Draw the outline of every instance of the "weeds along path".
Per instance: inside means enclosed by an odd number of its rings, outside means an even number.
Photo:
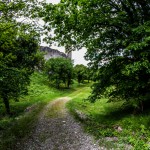
[[[66,97],[62,97],[51,102],[45,107],[43,111],[40,115],[38,120],[37,125],[30,137],[23,142],[17,144],[17,149],[20,150],[97,150],[101,149],[99,148],[97,143],[94,144],[93,138],[88,135],[84,133],[80,123],[76,122],[66,109],[65,106],[66,102],[67,102],[72,98]]]

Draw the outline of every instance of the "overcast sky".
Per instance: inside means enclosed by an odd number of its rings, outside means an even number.
[[[86,50],[84,47],[83,49],[82,49],[79,51],[73,51],[72,54],[72,58],[74,61],[75,66],[77,64],[82,64],[87,65],[88,62],[84,59],[84,57]],[[62,52],[66,51],[65,50],[63,47],[58,47],[53,45],[53,46],[50,47],[61,51]],[[45,0],[49,3],[51,3],[56,4],[60,2],[60,0]]]

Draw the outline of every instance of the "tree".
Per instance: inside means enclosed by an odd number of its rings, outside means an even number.
[[[15,31],[15,35],[14,33],[14,29],[10,28],[6,33],[1,34],[0,39],[1,42],[0,49],[0,97],[2,98],[6,108],[8,114],[10,114],[9,101],[10,98],[14,98],[16,99],[20,96],[18,95],[25,93],[27,90],[27,86],[29,83],[29,78],[30,76],[33,72],[36,65],[38,65],[39,60],[37,56],[38,46],[38,42],[35,38],[30,35],[32,34],[27,34],[23,33],[23,35],[18,35],[22,33]]]
[[[76,77],[78,81],[78,83],[83,83],[84,80],[87,79],[87,70],[86,66],[85,66],[82,64],[78,65],[77,64],[74,68],[74,70]]]
[[[35,66],[38,66],[41,56],[38,52],[39,46],[38,47],[39,41],[39,35],[33,27],[33,24],[29,24],[16,21],[17,17],[21,16],[25,7],[29,5],[21,1],[17,1],[13,0],[15,1],[9,3],[5,1],[0,2],[0,11],[1,9],[0,16],[0,70],[0,97],[3,101],[5,105],[7,113],[8,114],[10,114],[10,111],[9,100],[12,99],[18,100],[18,97],[23,94],[27,94],[27,86],[29,85],[30,77],[29,79],[30,75],[34,72]]]
[[[71,60],[70,59],[62,58],[53,58],[49,59],[46,63],[45,68],[47,69],[45,69],[49,79],[52,85],[54,83],[58,89],[59,87],[60,89],[60,84],[62,83],[66,85],[68,89],[72,81],[73,73],[73,64]]]
[[[94,74],[90,66],[89,65],[86,69],[86,78],[88,81],[89,84],[90,80],[94,81],[93,80],[93,74]]]
[[[78,48],[83,47],[87,47],[87,53],[86,58],[91,61],[91,67],[93,68],[93,72],[96,72],[95,77],[96,82],[93,86],[93,90],[91,98],[93,102],[98,98],[105,93],[108,87],[113,87],[108,96],[112,99],[123,99],[129,102],[134,102],[139,107],[143,108],[142,102],[149,99],[150,83],[150,22],[150,2],[145,0],[139,1],[141,0],[94,0],[90,1],[86,0],[72,0],[74,1],[66,0],[67,1],[62,0],[59,4],[55,5],[49,5],[45,6],[45,17],[43,17],[47,24],[46,28],[54,27],[55,37],[50,39],[60,41],[61,45],[67,46],[68,43],[74,47]],[[52,13],[52,16],[48,15]]]

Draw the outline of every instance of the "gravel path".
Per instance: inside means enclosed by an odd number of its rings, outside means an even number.
[[[23,144],[18,144],[18,150],[99,150],[104,148],[99,148],[97,143],[94,143],[94,141],[92,137],[85,133],[83,131],[82,127],[80,123],[75,121],[73,117],[69,114],[65,108],[65,103],[69,101],[71,99],[67,97],[63,97],[56,100],[55,100],[47,105],[42,113],[40,114],[35,131],[32,134]]]

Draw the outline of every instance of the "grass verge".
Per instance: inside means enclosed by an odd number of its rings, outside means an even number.
[[[35,126],[38,118],[38,116],[41,111],[47,103],[59,97],[65,96],[72,93],[77,91],[75,90],[79,87],[76,83],[71,89],[64,89],[58,90],[54,88],[50,87],[47,78],[41,73],[34,73],[31,77],[31,83],[29,87],[29,94],[20,98],[19,102],[14,102],[12,99],[10,102],[12,117],[9,117],[5,115],[5,110],[4,106],[2,102],[0,102],[0,149],[4,150],[8,150],[8,149],[12,150],[15,149],[15,145],[17,141],[25,138],[29,135]]]
[[[128,149],[141,150],[146,150],[150,149],[150,112],[148,111],[142,114],[134,115],[132,113],[128,108],[124,107],[122,107],[123,102],[115,102],[107,103],[108,100],[104,98],[99,100],[94,103],[91,103],[88,101],[83,100],[87,97],[90,92],[90,90],[88,87],[81,90],[83,91],[76,97],[71,97],[73,98],[67,105],[67,106],[71,112],[76,118],[82,122],[85,128],[86,132],[87,132],[93,135],[99,142],[100,146],[102,146],[108,149],[122,149],[126,150]]]

